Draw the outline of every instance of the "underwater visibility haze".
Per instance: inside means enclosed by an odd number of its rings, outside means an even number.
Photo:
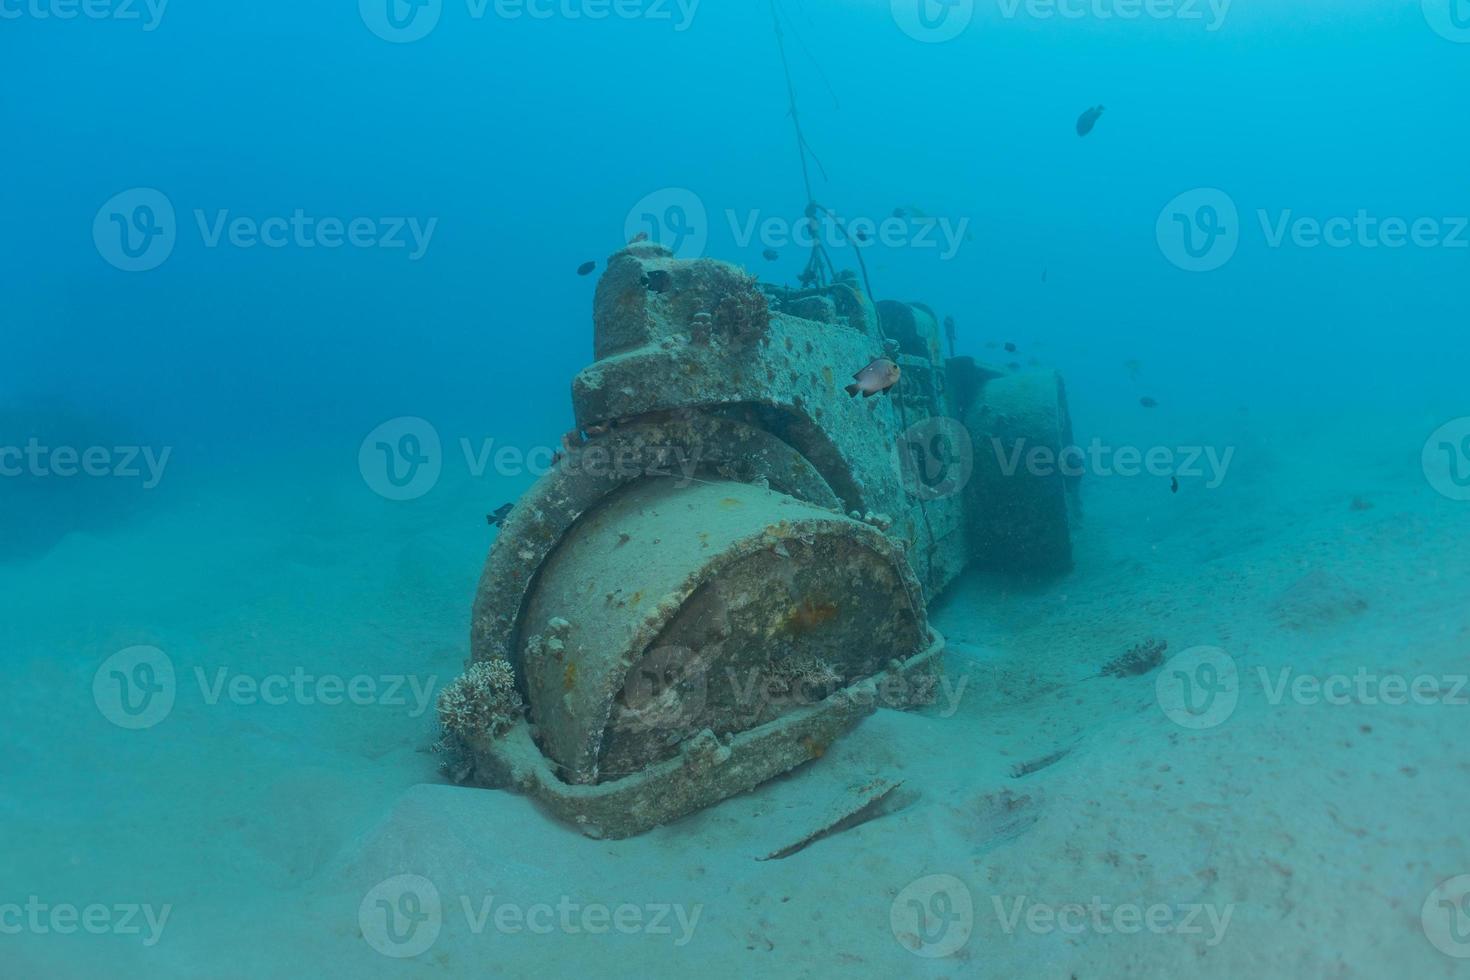
[[[1468,0],[440,0],[203,5],[180,0],[0,0],[4,173],[0,186],[0,652],[9,744],[0,759],[0,977],[827,977],[1455,977],[1470,969],[1470,762],[1462,743],[1470,705],[1470,229]]]

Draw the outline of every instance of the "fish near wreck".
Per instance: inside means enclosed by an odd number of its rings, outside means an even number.
[[[901,370],[897,364],[888,358],[877,358],[853,376],[854,383],[847,385],[844,389],[849,396],[855,397],[860,391],[865,399],[880,393],[888,393],[900,380]]]

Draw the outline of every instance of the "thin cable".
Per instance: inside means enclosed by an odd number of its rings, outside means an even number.
[[[781,58],[789,99],[789,113],[793,123],[807,202],[806,217],[813,233],[813,253],[801,278],[802,284],[824,286],[829,269],[835,282],[835,268],[821,243],[817,225],[817,214],[821,213],[834,223],[856,255],[863,278],[863,286],[873,310],[875,330],[886,355],[891,344],[883,328],[880,314],[864,258],[843,223],[832,211],[817,203],[813,193],[808,156],[815,158],[801,128],[795,89],[776,0],[769,0],[778,50]],[[927,579],[932,583],[934,555],[937,543],[923,496],[919,495],[919,508],[930,542],[927,561]],[[909,429],[903,397],[901,392],[898,399],[899,419],[904,431]]]

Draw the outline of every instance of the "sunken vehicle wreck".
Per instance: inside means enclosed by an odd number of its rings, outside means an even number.
[[[1062,475],[1007,467],[999,446],[1069,446],[1070,425],[1062,382],[1054,372],[1004,373],[942,352],[936,316],[921,304],[872,303],[852,275],[803,291],[764,286],[735,266],[710,259],[678,260],[660,244],[642,240],[613,255],[595,293],[594,361],[572,384],[577,428],[562,459],[514,506],[488,556],[474,603],[469,670],[440,699],[447,772],[458,781],[521,790],[591,836],[627,837],[686,815],[809,762],[872,710],[925,704],[941,665],[944,641],[928,623],[927,602],[974,562],[1016,573],[1056,573],[1069,569],[1077,486]],[[854,373],[880,355],[901,366],[901,383],[882,396],[853,398],[844,389]]]

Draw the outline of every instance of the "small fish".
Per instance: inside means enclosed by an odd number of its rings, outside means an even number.
[[[1102,104],[1090,108],[1083,112],[1076,122],[1076,130],[1079,137],[1085,137],[1092,131],[1101,114],[1106,110]]]
[[[779,258],[779,254],[776,249],[767,248],[762,253],[764,259],[768,261],[775,261]]]
[[[596,261],[588,261],[579,266],[577,270],[577,275],[582,276],[587,276],[596,269]]]
[[[1044,267],[1041,277],[1041,282],[1046,283],[1048,279],[1048,270]]]
[[[1017,350],[1017,345],[1012,342],[1006,342],[1004,345],[1004,350],[1009,353],[1015,353]]]
[[[506,503],[487,516],[487,521],[490,526],[500,528],[513,509],[513,504]]]
[[[901,207],[893,209],[892,216],[893,217],[901,220],[907,218],[907,211]]]
[[[650,291],[658,293],[663,293],[670,287],[672,276],[667,270],[655,270],[645,274],[642,280],[645,287]]]
[[[1135,359],[1131,359],[1124,362],[1124,368],[1128,371],[1130,378],[1136,381],[1138,380],[1142,369],[1142,365],[1140,361]]]
[[[1139,402],[1142,407],[1150,409],[1157,407],[1158,403],[1156,399],[1148,396],[1145,396],[1140,398]]]
[[[998,347],[998,343],[994,341],[989,341],[986,345],[986,349],[995,349]]]
[[[1179,490],[1179,482],[1176,475],[1175,477],[1171,477],[1171,492],[1177,494]]]
[[[860,371],[853,375],[854,383],[846,386],[845,392],[854,397],[861,391],[865,399],[875,394],[890,392],[900,379],[901,370],[897,364],[888,358],[879,358],[874,360]]]
[[[956,348],[956,340],[957,334],[955,321],[952,315],[945,317],[944,324],[944,328],[946,337],[949,347],[951,357],[955,356]]]
[[[1011,362],[1007,364],[1007,368],[1013,371],[1017,371],[1020,370],[1021,366],[1018,362]]]
[[[636,244],[650,240],[647,232],[638,232],[628,243],[630,246]]]
[[[867,243],[869,240],[867,233],[861,229],[857,229],[854,233],[854,237],[861,243]]]

